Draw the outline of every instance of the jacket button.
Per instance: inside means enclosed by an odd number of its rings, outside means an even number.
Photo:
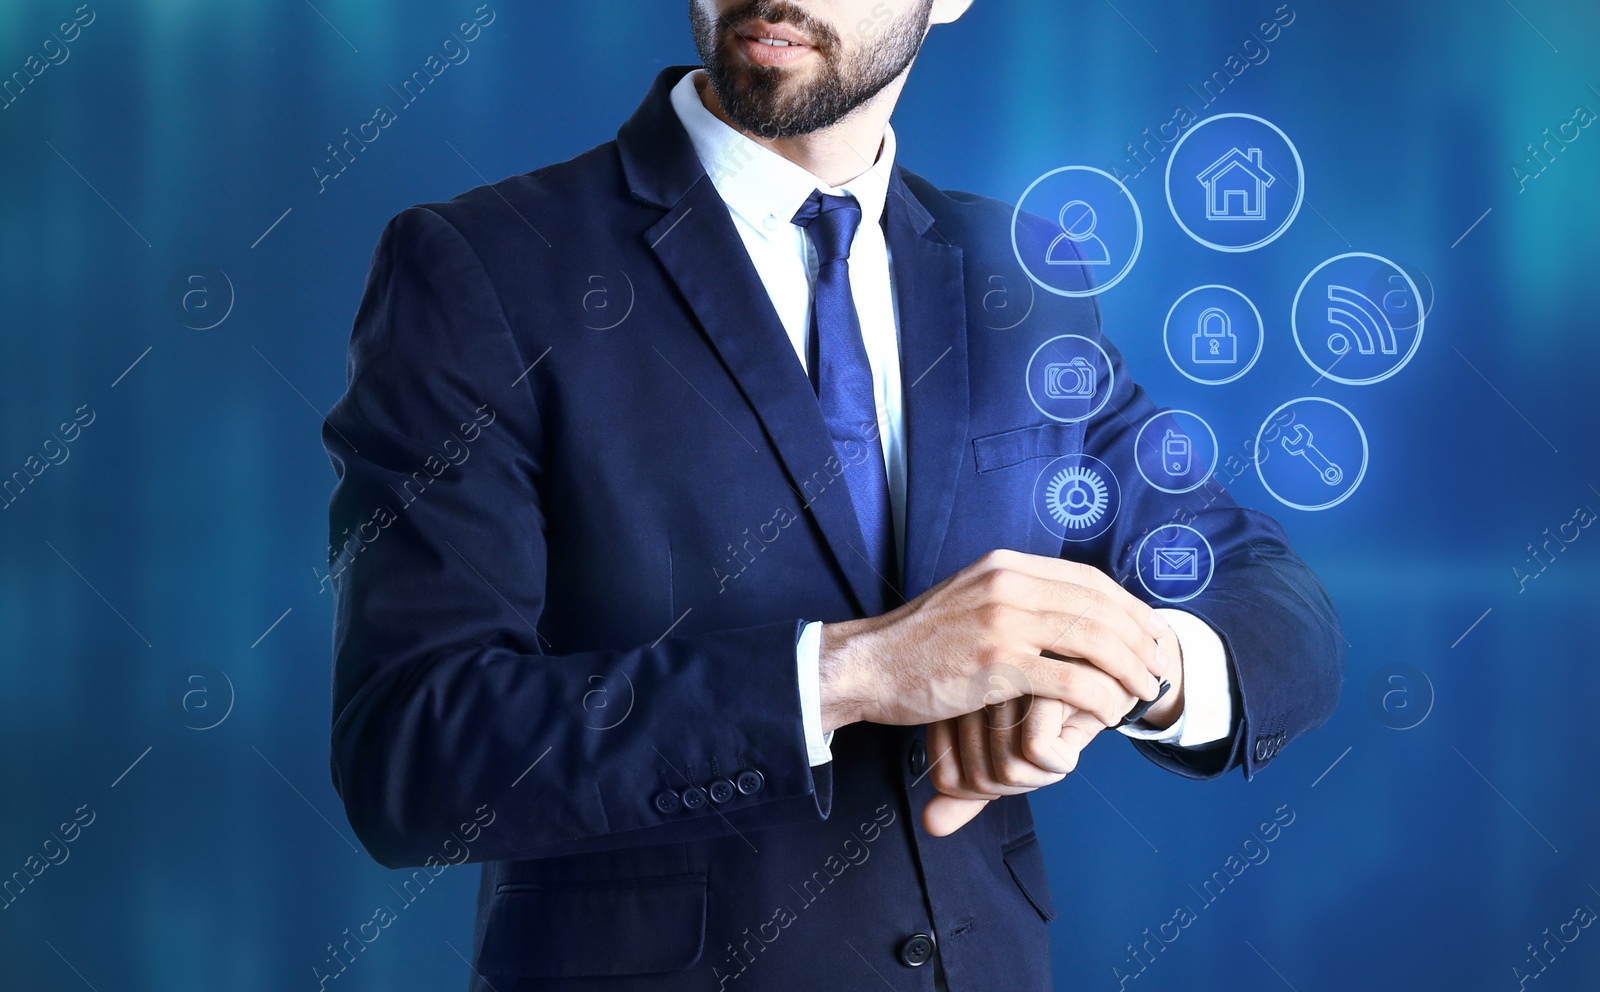
[[[671,814],[677,812],[682,806],[678,792],[668,789],[657,794],[654,798],[654,805],[662,814]]]
[[[681,791],[682,803],[686,809],[697,810],[706,805],[707,797],[704,789],[697,786],[690,786]]]
[[[919,967],[926,963],[932,957],[934,946],[932,938],[928,934],[916,933],[905,939],[899,947],[899,960],[908,967]]]
[[[725,803],[732,798],[736,791],[734,783],[725,778],[720,778],[710,783],[707,790],[712,802],[719,804]]]
[[[748,796],[757,792],[763,787],[764,779],[760,772],[754,769],[747,769],[740,772],[736,779],[736,787],[741,794]]]
[[[912,774],[919,777],[927,770],[927,756],[925,746],[921,739],[917,739],[912,743],[909,754],[909,767]]]
[[[1265,761],[1269,759],[1271,755],[1268,738],[1264,736],[1257,738],[1255,749],[1255,756],[1257,761]]]

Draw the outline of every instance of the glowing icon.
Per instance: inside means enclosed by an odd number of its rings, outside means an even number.
[[[1233,332],[1231,318],[1223,309],[1212,307],[1203,311],[1198,319],[1193,341],[1193,361],[1198,364],[1235,364],[1237,360],[1237,339]]]
[[[1267,219],[1266,191],[1275,181],[1275,177],[1264,167],[1261,148],[1250,148],[1245,152],[1235,146],[1195,176],[1205,189],[1206,203],[1205,217],[1207,221],[1263,221]]]
[[[1110,265],[1110,252],[1103,240],[1094,233],[1099,220],[1092,206],[1084,200],[1074,199],[1063,206],[1057,218],[1061,231],[1048,247],[1045,260],[1048,265]],[[1077,246],[1077,253],[1067,246],[1068,242]]]
[[[1284,450],[1290,454],[1302,457],[1315,469],[1323,482],[1330,486],[1337,486],[1343,481],[1343,469],[1329,459],[1313,445],[1313,434],[1304,424],[1296,423],[1280,439]]]
[[[1381,382],[1395,375],[1411,361],[1421,346],[1432,287],[1426,296],[1407,270],[1391,260],[1370,253],[1350,252],[1325,260],[1308,274],[1294,298],[1291,323],[1296,348],[1309,365],[1325,378],[1345,385],[1363,385]]]
[[[1192,463],[1192,444],[1188,437],[1169,428],[1165,433],[1162,443],[1162,467],[1171,476],[1180,477],[1189,473]]]
[[[1143,240],[1143,221],[1137,201],[1124,183],[1109,173],[1090,166],[1071,165],[1049,170],[1029,184],[1014,204],[1010,228],[1010,243],[1017,264],[1034,285],[1058,296],[1085,297],[1104,293],[1124,279],[1137,260]]]
[[[1087,399],[1093,397],[1096,389],[1097,373],[1093,366],[1082,356],[1074,356],[1070,361],[1063,363],[1050,363],[1045,366],[1045,395],[1052,399]]]
[[[1157,581],[1196,581],[1199,576],[1199,549],[1195,547],[1158,547],[1154,549],[1153,566],[1153,578]]]
[[[1096,471],[1081,465],[1073,465],[1059,471],[1046,487],[1045,502],[1046,509],[1059,524],[1071,530],[1081,530],[1092,526],[1104,516],[1110,504],[1109,487]]]
[[[1384,355],[1396,355],[1399,349],[1395,329],[1384,309],[1363,293],[1342,285],[1329,285],[1326,293],[1329,301],[1328,320],[1332,324],[1344,330],[1331,333],[1326,344],[1334,355],[1344,356],[1353,344],[1359,354],[1371,355],[1380,349]]]
[[[1215,433],[1203,418],[1189,411],[1177,410],[1160,410],[1141,425],[1134,441],[1135,465],[1143,481],[1157,491],[1172,494],[1187,493],[1203,485],[1215,469],[1218,459],[1218,446]]]
[[[1135,553],[1135,566],[1140,582],[1153,597],[1172,603],[1183,602],[1198,596],[1208,587],[1215,570],[1215,555],[1208,539],[1196,529],[1182,524],[1168,524],[1151,531],[1141,540]]]
[[[1168,312],[1162,330],[1164,348],[1174,367],[1185,377],[1204,385],[1217,385],[1234,381],[1246,374],[1256,363],[1262,353],[1265,335],[1261,312],[1248,297],[1233,288],[1217,284],[1208,284],[1189,290],[1174,302]]]
[[[1041,414],[1063,424],[1081,421],[1097,414],[1109,400],[1114,390],[1116,371],[1106,350],[1095,341],[1081,335],[1067,334],[1052,338],[1040,344],[1029,357],[1024,378],[1029,397]]]
[[[1303,511],[1326,511],[1346,501],[1359,487],[1367,472],[1370,450],[1365,431],[1350,410],[1335,401],[1318,397],[1301,397],[1280,405],[1267,415],[1255,437],[1254,458],[1257,475],[1268,493],[1286,506]]]

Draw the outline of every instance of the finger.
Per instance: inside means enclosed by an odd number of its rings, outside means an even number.
[[[960,758],[961,780],[955,791],[945,793],[959,798],[980,799],[992,799],[1024,790],[1006,787],[994,779],[988,751],[989,729],[984,709],[976,710],[956,717],[957,752]]]
[[[929,724],[926,729],[926,750],[930,763],[927,773],[934,788],[940,793],[951,794],[961,788],[962,772],[956,741],[956,722],[955,717]]]
[[[925,807],[923,813],[923,825],[930,835],[942,837],[950,835],[976,817],[988,805],[988,800],[957,799],[946,795],[936,794]]]
[[[1073,711],[1069,709],[1061,724],[1062,729],[1073,727],[1083,730],[1091,737],[1108,728],[1093,715],[1082,711]]]
[[[1019,575],[1007,581],[1002,592],[1019,611],[1010,622],[1014,635],[1043,654],[1086,659],[1122,682],[1129,693],[1144,699],[1154,699],[1160,683],[1154,672],[1163,670],[1156,640],[1122,605],[1100,590],[1027,575]]]
[[[1051,556],[1044,556],[1012,551],[996,552],[990,556],[994,565],[1031,575],[1037,578],[1073,584],[1100,592],[1109,600],[1123,607],[1145,630],[1152,637],[1157,637],[1167,632],[1168,626],[1153,607],[1139,599],[1101,570],[1091,565]]]
[[[1086,711],[1106,727],[1115,726],[1138,701],[1121,684],[1094,665],[1083,661],[1017,657],[1014,662],[1029,683],[1031,693],[1056,699],[1077,710]]]
[[[1086,658],[1123,682],[1130,692],[1143,698],[1152,698],[1161,677],[1166,676],[1168,666],[1159,646],[1159,635],[1153,635],[1125,603],[1099,589],[1042,579],[1035,579],[1044,587],[1038,592],[1044,606],[1039,612],[1054,629],[1046,632],[1047,639],[1040,645],[1043,653]]]
[[[1073,714],[1062,727],[1059,733],[1059,741],[1064,752],[1069,756],[1071,766],[1068,771],[1074,771],[1079,763],[1082,752],[1097,735],[1106,728],[1095,719],[1085,714]]]
[[[942,721],[928,725],[929,750],[936,755],[930,768],[930,779],[937,792],[954,798],[990,800],[999,797],[999,793],[982,791],[974,786],[975,779],[966,763],[975,759],[987,768],[987,757],[981,750],[974,750],[967,755],[961,716]]]
[[[1012,784],[1007,777],[1015,752],[1013,735],[1018,724],[1025,718],[1028,696],[1020,696],[998,704],[985,706],[979,712],[983,717],[987,732],[984,744],[991,779],[1003,784]]]
[[[1017,745],[1023,757],[1045,771],[1060,776],[1072,772],[1077,756],[1061,741],[1061,730],[1065,726],[1070,709],[1062,702],[1048,697],[1034,696],[1023,722],[1017,729]]]
[[[989,733],[987,747],[991,780],[1000,788],[1011,790],[1031,790],[1054,784],[1063,776],[1035,762],[1023,752],[1024,724],[1029,720],[1034,704],[1045,702],[1027,695],[996,706],[985,707],[984,712]],[[1052,718],[1057,726],[1046,729],[1051,738],[1057,738],[1060,721],[1059,710]],[[1048,701],[1059,708],[1059,701]]]
[[[985,706],[983,710],[989,730],[989,740],[988,753],[992,769],[998,774],[998,769],[1009,761],[1018,753],[1017,732],[1022,724],[1028,719],[1034,697],[1030,695],[1023,695],[995,705]]]

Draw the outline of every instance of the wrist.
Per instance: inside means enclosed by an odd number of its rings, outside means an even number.
[[[1180,642],[1176,635],[1169,633],[1158,640],[1158,648],[1165,656],[1173,661],[1167,677],[1173,686],[1144,714],[1139,723],[1156,730],[1164,730],[1172,726],[1184,710],[1183,656]]]
[[[862,677],[870,668],[872,630],[868,619],[822,625],[819,666],[822,724],[825,733],[865,719],[869,693]]]

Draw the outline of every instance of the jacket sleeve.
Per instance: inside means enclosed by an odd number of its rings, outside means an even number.
[[[1183,748],[1135,739],[1134,746],[1160,766],[1189,778],[1213,778],[1239,766],[1248,780],[1275,757],[1287,741],[1320,726],[1333,712],[1340,692],[1344,642],[1337,613],[1316,574],[1293,552],[1282,526],[1269,515],[1239,506],[1216,476],[1235,479],[1252,468],[1254,433],[1240,444],[1221,436],[1217,473],[1195,491],[1176,496],[1146,484],[1135,462],[1134,443],[1140,427],[1161,410],[1131,378],[1118,350],[1102,335],[1099,342],[1111,359],[1115,382],[1108,403],[1086,426],[1085,451],[1108,464],[1119,480],[1122,496],[1118,518],[1105,536],[1082,548],[1100,566],[1141,599],[1161,605],[1138,580],[1136,555],[1144,535],[1167,524],[1182,524],[1201,532],[1213,550],[1214,574],[1199,596],[1174,605],[1203,619],[1220,635],[1227,655],[1235,722],[1230,737],[1202,748]]]
[[[330,504],[330,567],[324,583],[336,600],[331,774],[353,829],[375,859],[388,867],[547,856],[743,833],[783,822],[826,817],[831,799],[830,769],[809,767],[796,676],[798,621],[662,639],[629,649],[554,655],[545,651],[538,632],[548,581],[546,531],[562,523],[545,517],[539,495],[550,443],[530,365],[560,340],[523,347],[474,248],[440,212],[415,206],[391,219],[379,241],[350,341],[347,389],[325,419],[322,437],[338,478]]]

